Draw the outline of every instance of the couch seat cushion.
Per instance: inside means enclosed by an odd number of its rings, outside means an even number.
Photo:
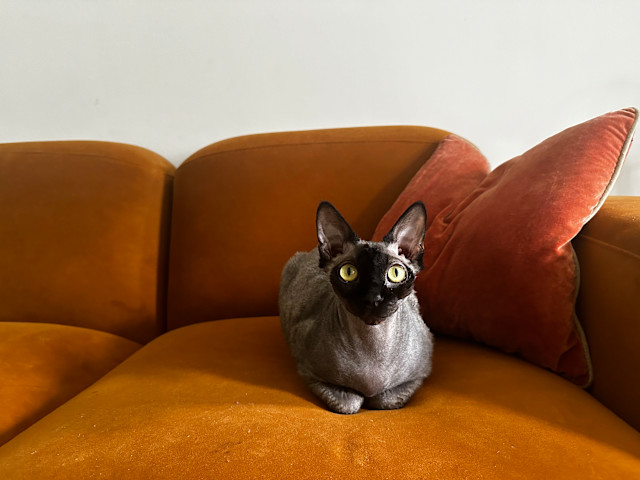
[[[83,328],[52,324],[1,322],[0,327],[0,376],[2,383],[0,390],[0,444],[5,442],[97,380],[139,348],[140,344],[112,334]]]
[[[581,478],[637,478],[640,473],[640,434],[575,385],[547,371],[516,358],[475,345],[437,338],[433,374],[405,408],[394,411],[364,411],[352,416],[337,415],[322,408],[299,379],[282,337],[277,316],[209,322],[176,329],[154,340],[85,391],[0,448],[0,471],[8,478],[196,478],[201,479],[296,478]]]

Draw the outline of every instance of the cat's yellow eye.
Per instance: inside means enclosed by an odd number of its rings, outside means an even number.
[[[339,269],[339,274],[342,279],[347,282],[352,282],[357,278],[358,274],[356,267],[350,264],[345,264]]]
[[[404,267],[399,265],[395,265],[388,269],[387,276],[389,280],[394,283],[399,283],[405,280],[407,273]]]

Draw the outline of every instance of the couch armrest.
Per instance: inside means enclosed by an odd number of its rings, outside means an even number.
[[[592,359],[595,380],[590,390],[592,394],[635,428],[640,430],[640,375],[640,239],[640,197],[611,197],[604,204],[600,211],[583,229],[573,243],[580,265],[581,284],[577,304],[577,314],[584,328]]]

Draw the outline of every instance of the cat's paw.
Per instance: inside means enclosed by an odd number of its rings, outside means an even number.
[[[422,384],[422,380],[414,380],[385,391],[375,396],[366,398],[364,404],[367,409],[384,410],[398,409],[404,407],[416,391]]]
[[[364,401],[364,397],[360,394],[354,391],[326,383],[316,382],[308,384],[314,394],[320,398],[331,411],[341,414],[354,414],[359,411]]]

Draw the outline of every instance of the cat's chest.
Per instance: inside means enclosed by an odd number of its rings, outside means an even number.
[[[352,355],[347,363],[342,365],[340,372],[340,377],[338,383],[348,386],[360,392],[366,396],[373,396],[393,387],[397,384],[398,375],[397,370],[397,366],[385,356],[374,356]]]
[[[333,383],[355,389],[366,396],[373,396],[395,386],[410,373],[402,351],[403,347],[397,334],[382,330],[382,326],[368,327],[371,331],[365,336],[344,336],[334,344],[334,348],[325,358],[324,364],[325,370],[324,374]]]

